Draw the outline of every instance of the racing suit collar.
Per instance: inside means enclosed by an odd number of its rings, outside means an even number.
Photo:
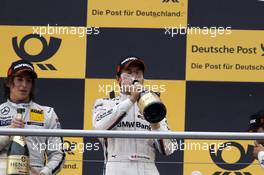
[[[7,102],[9,105],[15,108],[28,108],[32,103],[32,101],[30,101],[27,103],[15,103],[10,101],[10,99],[8,99]]]

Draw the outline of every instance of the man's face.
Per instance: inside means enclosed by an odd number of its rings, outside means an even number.
[[[120,80],[119,82],[121,86],[123,92],[127,93],[125,94],[130,94],[132,85],[133,85],[133,81],[136,80],[142,85],[143,85],[144,81],[143,73],[142,69],[138,65],[131,63],[126,69],[122,70]]]
[[[124,78],[125,77],[126,79],[130,79],[131,83],[135,80],[136,80],[141,84],[145,83],[144,82],[144,79],[143,72],[140,67],[135,64],[132,63],[132,64],[122,71],[121,76],[121,80],[122,78],[121,82]]]
[[[27,102],[30,100],[30,94],[32,89],[33,81],[32,77],[30,73],[25,71],[18,75],[14,77],[13,81],[12,81],[8,83],[8,87],[10,88],[10,100],[16,103]]]

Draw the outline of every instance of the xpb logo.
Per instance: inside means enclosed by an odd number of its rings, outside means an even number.
[[[25,36],[24,36],[18,44],[18,40],[17,37],[13,37],[12,40],[13,47],[17,55],[21,58],[28,61],[33,62],[40,62],[45,61],[52,57],[54,55],[55,55],[59,48],[61,44],[61,39],[53,37],[50,37],[50,40],[48,44],[47,40],[44,37],[37,34],[29,34]],[[42,46],[42,50],[38,54],[34,55],[28,53],[25,48],[25,44],[31,39],[36,39],[40,42]],[[57,70],[54,65],[50,64],[44,64],[38,63],[37,66],[42,70]],[[33,47],[35,46],[30,46]]]
[[[233,174],[238,175],[253,175],[249,172],[244,172],[238,171],[247,167],[254,161],[254,157],[252,156],[253,150],[254,147],[252,145],[248,145],[247,150],[247,152],[242,145],[236,142],[228,142],[230,147],[234,147],[238,149],[240,154],[239,160],[238,160],[234,163],[229,163],[224,160],[223,157],[222,152],[223,154],[224,149],[220,149],[216,151],[214,146],[210,148],[210,154],[211,158],[216,165],[222,169],[225,170],[224,172],[220,171],[215,172],[213,175],[229,175]],[[227,143],[223,144],[226,145],[226,144]]]

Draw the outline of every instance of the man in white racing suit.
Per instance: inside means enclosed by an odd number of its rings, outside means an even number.
[[[168,125],[165,119],[158,123],[150,123],[144,119],[143,115],[141,114],[137,105],[137,100],[139,97],[139,92],[135,86],[142,86],[144,81],[143,76],[145,66],[142,60],[133,57],[126,59],[119,64],[117,70],[117,79],[121,87],[121,91],[120,95],[112,99],[97,99],[94,106],[93,113],[93,127],[98,130],[116,130],[139,131],[169,131]],[[105,175],[158,175],[159,173],[155,165],[155,150],[157,149],[161,153],[165,155],[169,155],[173,153],[174,149],[173,145],[174,145],[173,141],[169,139],[137,139],[115,138],[100,139],[104,148],[105,164]],[[133,86],[133,80],[140,82]],[[129,88],[123,88],[125,87],[131,87]]]
[[[34,87],[37,76],[33,66],[30,62],[23,60],[18,60],[20,61],[13,62],[8,71],[5,87],[7,102],[0,105],[0,128],[19,128],[42,129],[60,129],[60,124],[58,118],[53,108],[39,105],[32,101],[34,97]],[[30,162],[30,175],[48,175],[57,174],[62,169],[65,158],[65,154],[63,150],[63,140],[59,137],[46,137],[26,136],[26,142],[29,150]],[[0,136],[0,175],[6,175],[6,170],[7,152],[10,142],[10,136]],[[18,108],[24,109],[23,116],[23,121],[16,118]]]
[[[264,133],[264,111],[262,110],[261,110],[256,113],[251,115],[249,125],[250,125],[249,130],[251,132],[257,132]],[[264,140],[258,140],[253,144],[255,144],[253,152],[253,156],[258,160],[261,167],[264,168]]]

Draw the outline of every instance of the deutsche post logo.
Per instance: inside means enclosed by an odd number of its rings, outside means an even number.
[[[254,158],[252,155],[254,147],[253,145],[248,145],[247,150],[247,152],[242,145],[236,142],[228,142],[228,146],[237,148],[238,149],[240,153],[240,157],[238,161],[234,163],[228,163],[223,159],[222,154],[224,150],[225,149],[220,149],[216,151],[214,145],[210,148],[210,154],[211,158],[213,161],[217,166],[226,171],[218,171],[213,174],[214,175],[229,175],[233,174],[238,175],[253,175],[249,172],[243,172],[239,171],[247,167],[254,162]],[[224,142],[225,147],[223,148],[225,148],[227,144],[225,143]]]
[[[262,56],[264,56],[264,44],[262,42],[261,46],[262,52],[263,53]]]
[[[65,151],[70,155],[75,155],[74,150],[76,150],[76,148],[77,142],[71,142],[67,140],[65,140],[63,144],[64,151]]]
[[[47,40],[44,37],[37,34],[29,34],[25,36],[24,36],[18,44],[18,40],[17,37],[13,37],[12,39],[12,43],[14,50],[19,57],[25,60],[32,62],[41,62],[45,61],[49,59],[54,55],[55,55],[59,48],[60,48],[61,42],[62,40],[58,38],[52,37],[50,37],[50,40],[48,44]],[[42,46],[42,50],[38,54],[34,55],[32,55],[26,52],[25,47],[26,42],[27,42],[31,39],[36,39],[40,42]],[[42,64],[38,63],[37,65],[40,69],[45,71],[48,70],[54,71],[57,70],[54,65],[50,64]]]

